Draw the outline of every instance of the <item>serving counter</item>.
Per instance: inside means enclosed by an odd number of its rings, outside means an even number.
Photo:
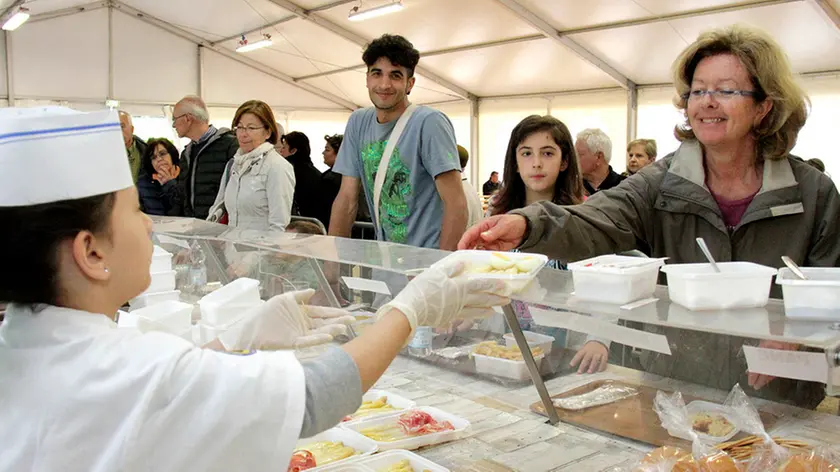
[[[604,470],[637,461],[648,449],[665,444],[683,444],[662,430],[649,404],[656,391],[680,392],[687,398],[722,403],[734,385],[739,383],[760,412],[770,435],[805,441],[811,445],[840,444],[840,418],[812,410],[827,397],[840,394],[840,325],[824,320],[795,321],[787,317],[780,299],[760,308],[695,312],[670,301],[666,287],[657,287],[654,297],[623,306],[577,300],[571,273],[545,267],[533,282],[493,318],[464,324],[436,333],[429,347],[406,349],[377,384],[377,388],[467,418],[472,424],[460,440],[419,450],[420,454],[454,470],[499,471],[508,470]],[[348,337],[364,332],[370,313],[404,287],[411,277],[449,254],[445,252],[387,243],[288,233],[247,231],[190,219],[155,218],[155,242],[173,254],[181,300],[193,302],[216,287],[245,276],[260,280],[262,298],[305,288],[316,289],[315,303],[349,308],[359,319]],[[632,407],[613,408],[602,406],[573,415],[554,405],[553,399],[568,392],[585,392],[605,383],[629,385],[638,393]],[[581,375],[569,362],[587,342],[603,343],[609,350],[609,364],[605,372]],[[488,363],[475,354],[476,344],[489,341],[518,346],[522,360]],[[778,378],[759,391],[749,387],[747,369],[789,375],[792,379]],[[317,348],[299,353],[304,358],[318,352]]]

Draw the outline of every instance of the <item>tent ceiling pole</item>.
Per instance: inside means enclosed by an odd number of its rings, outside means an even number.
[[[12,33],[8,31],[3,31],[4,35],[5,51],[6,82],[7,86],[7,99],[9,108],[15,106],[13,62]]]
[[[583,59],[599,69],[608,75],[624,89],[629,89],[636,85],[632,81],[610,65],[605,61],[556,29],[543,19],[515,0],[495,0],[499,3],[507,8],[523,21],[527,23],[539,31],[547,37],[552,39],[569,49]]]
[[[481,181],[480,177],[481,173],[480,154],[479,150],[480,144],[480,137],[479,114],[480,104],[478,98],[470,100],[470,180],[474,189],[481,192]]]
[[[162,29],[174,35],[198,45],[203,46],[239,63],[320,97],[352,111],[360,107],[356,104],[309,84],[296,83],[292,77],[263,64],[220,46],[213,46],[204,39],[165,21],[152,16],[118,1],[114,1],[114,7],[121,12],[144,22]]]
[[[627,121],[626,123],[627,127],[627,143],[628,143],[637,138],[638,114],[638,87],[634,85],[629,89],[627,91]]]
[[[830,25],[834,27],[837,32],[840,33],[840,13],[831,4],[828,0],[807,0],[827,21]]]
[[[290,11],[300,18],[315,24],[355,44],[363,47],[370,42],[370,40],[358,35],[331,21],[313,14],[311,11],[306,10],[289,0],[268,0],[276,5]],[[470,100],[477,97],[458,85],[419,65],[416,69],[417,73],[451,91],[462,98]]]
[[[113,6],[109,1],[108,8],[108,21],[107,25],[108,43],[108,100],[115,96],[115,72],[114,49],[114,29],[113,25],[114,11]]]
[[[35,22],[64,17],[74,15],[80,13],[98,10],[109,6],[109,1],[99,1],[81,5],[47,12],[31,16],[27,23],[31,24]]]
[[[206,95],[205,74],[205,48],[201,45],[197,45],[198,61],[198,96],[204,99]]]
[[[300,17],[297,15],[292,15],[263,25],[257,28],[252,29],[239,34],[226,37],[225,38],[213,41],[211,44],[217,44],[241,37],[242,36],[260,32],[266,29],[273,28],[289,21],[290,21]],[[340,0],[335,2],[317,7],[307,11],[312,13],[329,10],[333,8],[351,3],[357,3],[359,0]]]

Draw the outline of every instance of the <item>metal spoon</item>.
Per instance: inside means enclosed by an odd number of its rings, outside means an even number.
[[[696,241],[701,250],[716,273],[720,273],[721,272],[714,259],[706,244],[704,239],[701,237],[697,237]]]
[[[781,258],[785,265],[798,277],[803,280],[808,280],[808,278],[802,271],[798,265],[791,259],[787,256],[782,256]]]

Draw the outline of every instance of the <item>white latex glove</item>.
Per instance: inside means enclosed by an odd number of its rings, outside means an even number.
[[[347,332],[347,326],[355,321],[354,317],[344,310],[326,307],[304,305],[316,291],[310,289],[282,294],[274,297],[262,304],[249,310],[237,321],[218,337],[226,350],[271,349],[283,349],[300,348],[322,344],[332,341],[333,337]]]
[[[397,309],[407,317],[413,332],[418,326],[447,327],[456,319],[473,318],[484,318],[495,314],[491,307],[509,304],[510,286],[502,280],[484,279],[470,279],[462,274],[466,266],[464,262],[449,261],[435,264],[410,282],[392,301],[380,307],[377,313],[377,319],[392,309]]]

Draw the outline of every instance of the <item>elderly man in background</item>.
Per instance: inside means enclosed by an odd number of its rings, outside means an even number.
[[[133,180],[137,184],[142,158],[146,150],[146,143],[134,134],[134,128],[131,115],[123,111],[119,111],[119,117],[123,138],[127,153],[130,168]]]
[[[181,156],[182,170],[178,184],[183,185],[185,197],[184,206],[185,216],[206,219],[210,209],[214,204],[227,163],[235,154],[239,146],[235,135],[225,128],[217,129],[209,123],[209,113],[203,100],[195,96],[186,96],[175,105],[172,118],[172,125],[180,138],[189,138],[191,142],[186,146]]]
[[[592,195],[599,191],[615,187],[625,178],[613,170],[610,164],[612,149],[612,142],[605,132],[599,129],[585,129],[577,135],[575,146],[584,180],[584,186],[587,192]]]

